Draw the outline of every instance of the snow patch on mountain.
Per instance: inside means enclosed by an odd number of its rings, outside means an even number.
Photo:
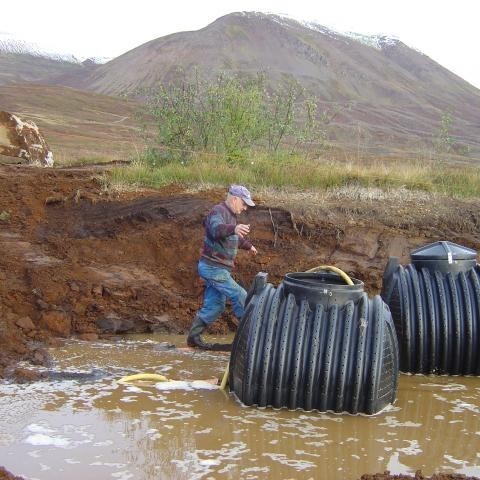
[[[385,47],[398,45],[400,43],[400,39],[396,37],[382,34],[370,35],[363,34],[352,32],[344,32],[338,31],[315,22],[300,20],[284,14],[265,13],[257,12],[241,12],[241,14],[247,16],[252,15],[263,16],[267,16],[283,26],[291,28],[297,24],[335,39],[341,39],[346,40],[351,39],[381,51]]]
[[[56,61],[78,64],[88,61],[98,64],[102,64],[107,62],[111,59],[104,57],[87,57],[81,58],[69,53],[62,53],[54,52],[43,49],[37,44],[20,39],[6,33],[0,32],[0,53],[29,55],[49,59]]]
[[[385,47],[397,45],[400,41],[397,37],[378,34],[379,35],[366,35],[353,32],[344,32],[343,35],[347,37],[351,38],[361,43],[374,48],[381,51]]]

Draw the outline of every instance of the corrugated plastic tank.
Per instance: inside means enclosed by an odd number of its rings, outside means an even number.
[[[267,282],[267,274],[259,272],[247,297],[246,310],[236,334],[231,355],[229,380],[230,388],[243,404],[281,408],[374,414],[395,400],[398,377],[398,350],[395,332],[389,309],[379,296],[369,299],[360,280],[353,279],[353,285],[347,285],[339,275],[330,273],[288,273],[277,289]]]
[[[398,337],[400,356],[400,370],[404,372],[429,374],[480,375],[480,294],[479,267],[476,262],[477,251],[446,241],[439,241],[414,250],[411,254],[411,264],[404,266],[399,265],[398,259],[391,257],[386,267],[383,278],[382,297],[390,308]]]

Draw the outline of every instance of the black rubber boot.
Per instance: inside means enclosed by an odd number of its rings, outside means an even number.
[[[218,351],[231,351],[231,344],[226,344],[210,343],[204,342],[201,336],[207,325],[197,316],[195,316],[191,327],[187,337],[187,346],[193,347],[205,350]]]
[[[205,349],[210,349],[209,344],[205,343],[201,337],[201,335],[206,328],[206,324],[196,315],[193,321],[189,332],[187,338],[187,345],[191,347],[195,347]]]

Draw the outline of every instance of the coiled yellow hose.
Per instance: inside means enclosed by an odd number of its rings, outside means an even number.
[[[137,373],[139,374],[135,374],[123,377],[119,380],[118,379],[118,383],[127,383],[132,381],[141,380],[150,380],[160,382],[164,382],[169,380],[164,376],[159,374],[149,373]]]
[[[321,266],[315,267],[306,271],[305,273],[313,273],[324,270],[331,271],[332,271],[340,275],[345,281],[347,285],[354,285],[354,284],[350,277],[342,270],[334,266],[323,265]]]

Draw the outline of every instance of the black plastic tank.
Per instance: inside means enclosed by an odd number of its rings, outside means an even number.
[[[390,258],[383,275],[382,297],[390,308],[398,338],[400,355],[400,371],[405,372],[427,374],[480,375],[480,271],[476,259],[477,252],[466,247],[447,241],[439,241],[419,248],[411,252],[411,264],[403,267],[394,256]]]
[[[229,380],[230,389],[244,405],[280,408],[374,414],[395,401],[399,369],[397,340],[389,309],[379,296],[369,299],[360,280],[353,279],[353,285],[347,285],[338,273],[321,273],[287,273],[278,288],[267,282],[267,273],[258,273],[248,295],[245,312],[235,337],[231,354]]]

